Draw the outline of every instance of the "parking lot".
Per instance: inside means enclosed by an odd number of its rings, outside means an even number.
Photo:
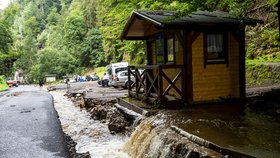
[[[54,86],[48,87],[51,89],[59,90],[59,89],[63,90],[67,90],[71,93],[83,93],[85,99],[90,99],[109,100],[115,99],[118,97],[123,97],[127,95],[128,94],[128,90],[123,88],[118,88],[103,86],[97,84],[97,81],[91,81],[87,82],[82,82],[70,83],[70,88],[67,89],[67,84],[62,84]]]

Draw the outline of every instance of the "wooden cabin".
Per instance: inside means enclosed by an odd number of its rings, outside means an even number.
[[[188,103],[207,102],[219,101],[224,98],[235,98],[239,99],[245,97],[245,25],[254,26],[262,21],[246,18],[238,19],[225,12],[217,11],[213,12],[199,11],[183,17],[175,18],[176,11],[134,11],[133,12],[124,29],[121,35],[121,40],[144,40],[146,43],[146,66],[129,66],[129,80],[136,80],[129,84],[129,96],[155,97],[160,100],[171,96]]]

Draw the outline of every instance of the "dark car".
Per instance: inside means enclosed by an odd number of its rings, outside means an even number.
[[[87,81],[95,81],[99,79],[99,75],[98,77],[95,73],[94,75],[87,75],[86,78]]]
[[[110,86],[108,85],[109,81],[109,76],[106,72],[102,78],[98,80],[98,84],[104,86]]]

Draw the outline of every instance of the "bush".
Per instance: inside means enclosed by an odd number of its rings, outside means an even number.
[[[279,33],[277,28],[273,28],[271,29],[265,28],[267,29],[262,29],[262,30],[257,32],[257,31],[252,30],[247,32],[246,40],[247,42],[246,58],[249,59],[254,59],[268,61],[279,61],[280,59],[280,55],[279,38]]]
[[[248,62],[246,65],[246,77],[248,82],[246,83],[253,85],[261,85],[267,83],[273,84],[274,83],[280,83],[280,66],[275,65],[271,65],[261,64],[257,62],[256,63],[252,62]]]
[[[100,78],[103,77],[104,73],[108,71],[107,70],[106,67],[97,67],[96,69],[95,67],[95,72]]]
[[[6,83],[5,77],[4,76],[0,76],[0,91],[2,91],[8,89],[9,87]]]

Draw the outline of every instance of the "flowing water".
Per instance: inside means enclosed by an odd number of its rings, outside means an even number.
[[[61,91],[53,91],[49,92],[54,96],[54,104],[59,116],[62,125],[63,131],[67,134],[72,137],[72,138],[77,144],[76,146],[77,152],[83,153],[89,151],[92,158],[129,158],[128,154],[122,151],[122,147],[129,137],[125,136],[111,135],[106,124],[96,120],[90,119],[90,116],[88,112],[80,109],[80,107],[73,105],[73,103],[64,96],[65,92]]]
[[[124,151],[128,152],[132,157],[139,158],[169,158],[174,157],[178,158],[182,157],[186,158],[211,157],[222,157],[222,155],[216,152],[200,146],[197,144],[192,142],[186,138],[176,133],[175,131],[168,127],[169,125],[168,121],[169,119],[166,115],[162,114],[158,114],[158,115],[145,119],[136,129],[131,136],[128,142],[124,145]]]
[[[143,158],[152,158],[157,157],[162,158],[175,156],[179,157],[182,156],[202,156],[221,157],[221,154],[198,145],[179,135],[170,128],[172,124],[188,132],[210,141],[222,147],[257,157],[266,158],[277,158],[280,154],[280,123],[272,117],[254,114],[249,112],[243,113],[239,105],[216,105],[194,106],[189,108],[177,110],[161,110],[158,115],[144,119],[137,127],[130,137],[125,136],[111,135],[108,130],[107,125],[98,121],[92,120],[87,112],[73,105],[73,103],[63,96],[63,92],[50,92],[54,96],[55,106],[59,114],[64,132],[70,135],[77,144],[76,148],[78,152],[85,152],[89,151],[92,157],[97,158],[126,158],[130,157]]]
[[[223,147],[257,157],[266,158],[275,158],[280,157],[280,125],[279,120],[272,117],[262,115],[258,115],[253,113],[247,112],[243,113],[239,105],[207,105],[203,106],[196,106],[183,110],[168,111],[162,112],[170,118],[170,123],[182,129],[216,144]]]

